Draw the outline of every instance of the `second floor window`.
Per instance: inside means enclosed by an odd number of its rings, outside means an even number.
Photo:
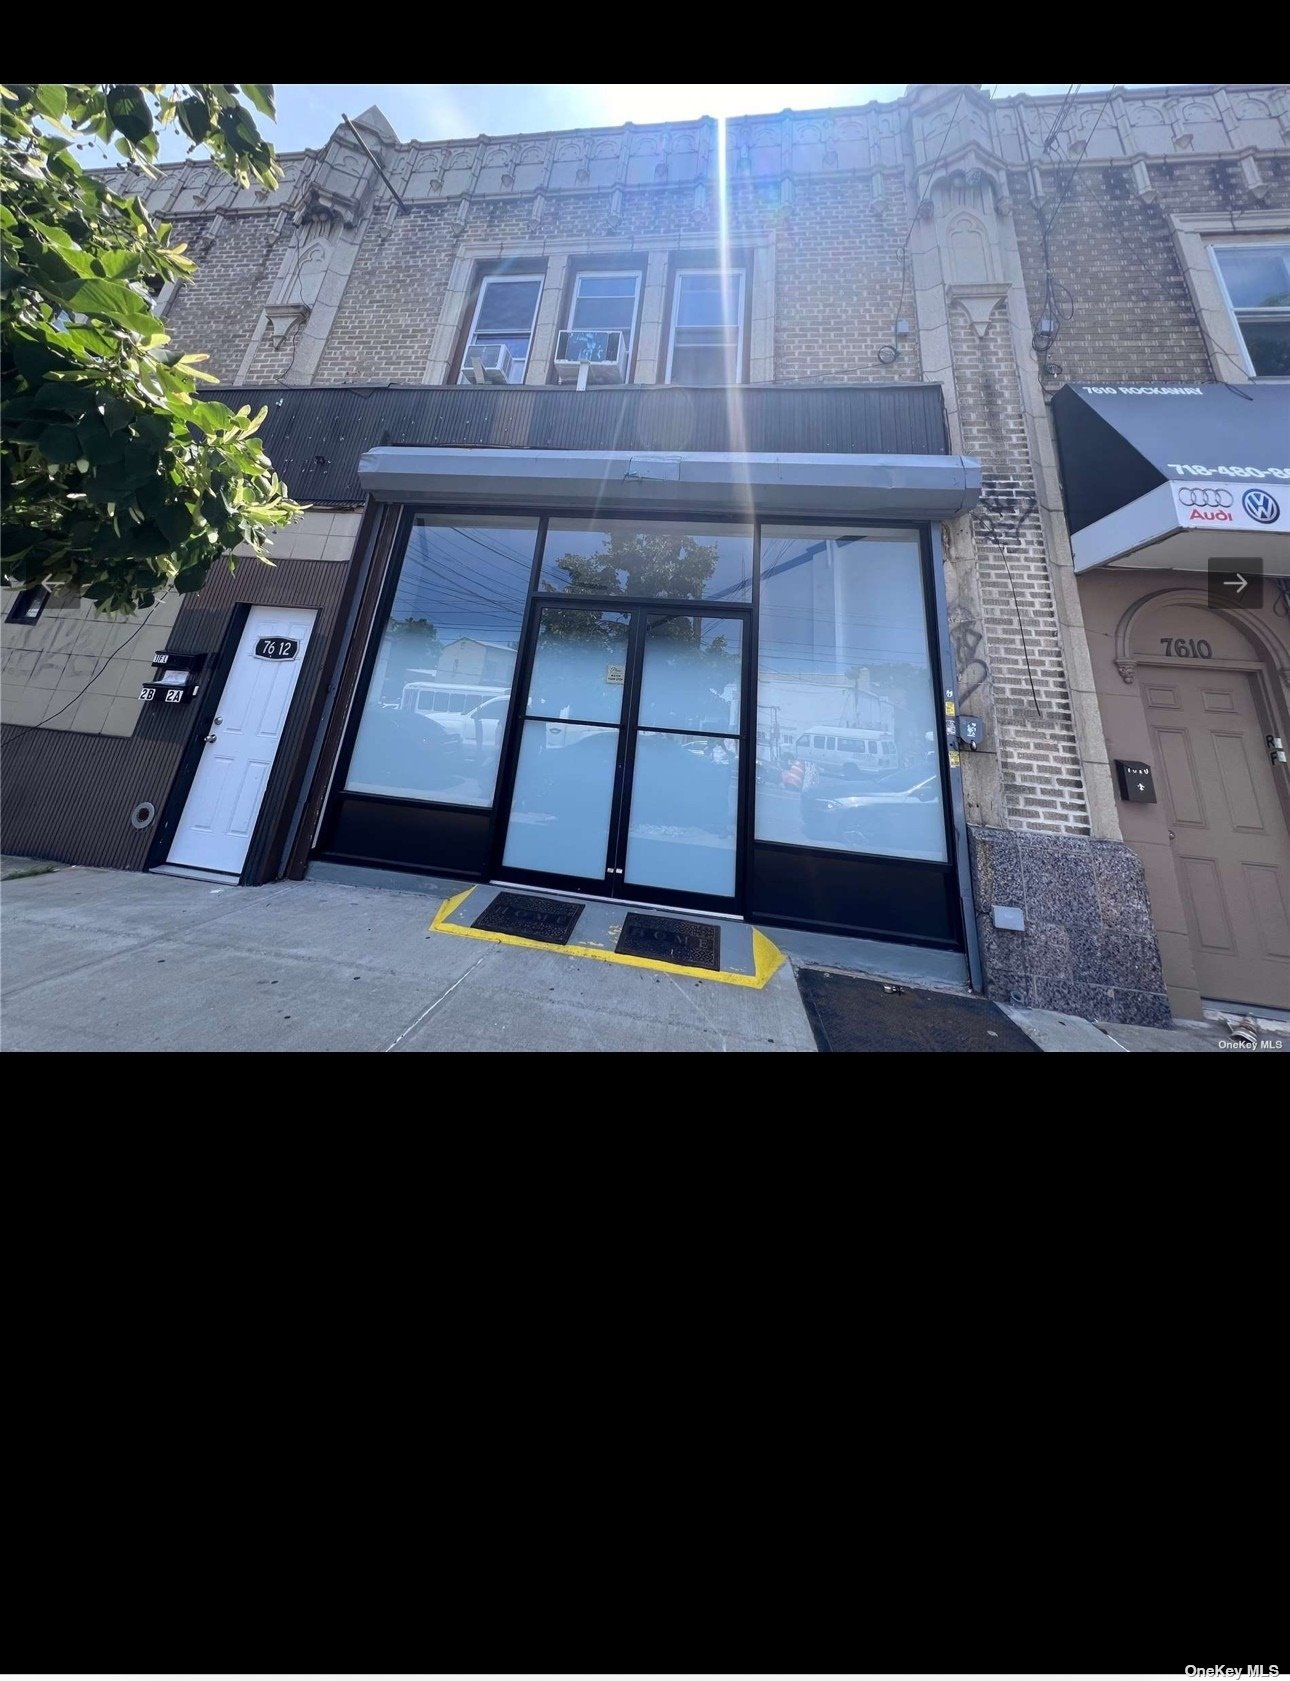
[[[582,272],[576,277],[568,323],[570,330],[619,330],[623,332],[630,352],[635,323],[640,276],[636,271]]]
[[[744,271],[693,269],[677,272],[668,353],[667,382],[695,386],[719,386],[739,383],[742,378],[743,352]]]
[[[1290,377],[1290,243],[1251,242],[1240,245],[1214,246],[1214,256],[1245,350],[1251,373],[1256,377]]]
[[[459,376],[460,383],[470,383],[472,362],[483,362],[487,351],[487,366],[505,366],[507,383],[522,384],[524,379],[542,286],[541,275],[492,275],[483,279]],[[487,348],[493,346],[503,346],[505,354]]]

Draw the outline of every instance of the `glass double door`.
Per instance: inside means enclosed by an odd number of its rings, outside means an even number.
[[[671,605],[632,607],[538,604],[521,712],[517,717],[500,873],[510,879],[654,902],[729,910],[737,898],[746,652],[745,615],[711,610],[678,611]]]

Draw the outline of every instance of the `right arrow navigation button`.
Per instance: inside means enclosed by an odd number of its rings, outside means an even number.
[[[1214,609],[1238,605],[1245,608],[1259,609],[1262,605],[1263,593],[1263,560],[1242,558],[1239,562],[1212,560],[1208,561],[1208,605]]]

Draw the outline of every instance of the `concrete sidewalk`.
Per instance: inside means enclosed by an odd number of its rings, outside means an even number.
[[[790,958],[761,991],[567,955],[430,934],[428,926],[440,901],[432,894],[324,881],[286,882],[249,890],[180,878],[3,859],[0,1049],[39,1051],[816,1051],[791,964],[804,961],[873,975],[873,942],[856,941],[853,961],[842,960],[847,942],[831,941],[826,954],[786,933],[781,941]],[[1099,1026],[1056,1013],[1008,1008],[1008,1013],[1044,1051],[1219,1051],[1232,1030],[1216,1023],[1168,1030]],[[898,947],[892,978],[918,985],[903,971]]]
[[[426,894],[311,882],[283,882],[260,888],[217,887],[184,878],[62,867],[55,872],[10,879],[2,890],[0,1047],[5,1050],[472,1051],[815,1051],[814,1040],[788,963],[759,991],[561,955],[428,934],[438,900]]]

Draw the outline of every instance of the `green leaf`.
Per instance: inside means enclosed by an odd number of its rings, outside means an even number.
[[[92,464],[99,466],[123,459],[133,446],[133,441],[126,432],[110,433],[100,419],[83,421],[76,429],[82,455]]]
[[[106,279],[134,279],[139,277],[142,267],[142,259],[141,254],[128,250],[95,251],[91,260],[94,273]]]
[[[274,102],[273,88],[271,84],[247,84],[243,83],[241,89],[253,106],[260,112],[272,120],[276,120],[276,112]]]
[[[67,108],[67,88],[62,84],[41,84],[35,88],[33,101],[43,114],[55,120],[62,118]]]
[[[184,504],[166,503],[152,512],[152,518],[157,527],[163,532],[173,547],[178,548],[190,540],[193,533],[193,516]]]
[[[211,118],[206,102],[200,96],[191,95],[180,102],[177,113],[180,126],[190,139],[197,143],[204,141],[211,128]]]
[[[200,590],[205,582],[208,566],[200,567],[190,567],[179,573],[174,580],[174,589],[181,594],[194,593]]]
[[[252,119],[241,105],[232,105],[221,110],[218,121],[219,129],[237,154],[253,154],[264,144]]]
[[[95,496],[100,502],[126,500],[130,494],[157,477],[158,463],[154,456],[135,453],[115,463],[109,463],[97,471],[93,483]]]
[[[70,298],[70,308],[79,313],[99,316],[117,322],[136,332],[151,332],[156,326],[156,320],[139,294],[123,282],[94,279],[86,281],[75,289]]]
[[[16,335],[10,341],[8,347],[14,359],[18,372],[33,383],[41,379],[51,369],[66,365],[66,358],[60,350],[43,339],[33,339]]]
[[[184,409],[184,418],[208,434],[218,433],[231,424],[233,416],[226,406],[216,402],[194,401]]]
[[[152,113],[142,89],[136,84],[118,84],[110,89],[106,97],[106,112],[118,131],[128,139],[136,143],[141,141],[153,131]]]
[[[48,462],[59,464],[70,463],[78,459],[81,452],[76,432],[71,427],[60,425],[50,425],[45,428],[38,441],[38,447]]]

